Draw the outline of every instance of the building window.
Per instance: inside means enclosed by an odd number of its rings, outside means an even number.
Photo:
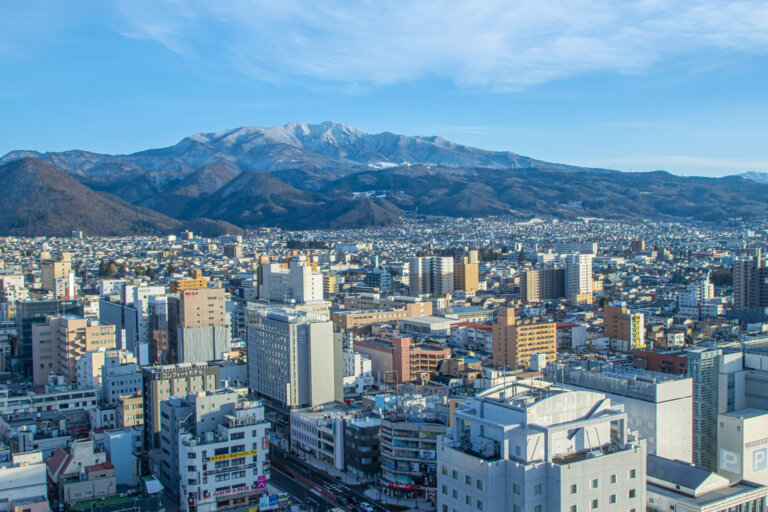
[[[572,495],[577,493],[577,486],[576,484],[572,484],[570,488],[570,494],[572,494]]]
[[[520,486],[517,484],[513,484],[513,493],[519,495],[520,493]]]
[[[483,509],[483,501],[481,500],[477,500],[476,505],[476,507],[477,509],[482,511]]]
[[[442,473],[443,475],[447,475],[447,467],[443,465],[442,468]]]
[[[442,485],[442,492],[443,494],[447,494],[447,487],[446,485]]]
[[[610,482],[611,484],[615,484],[617,479],[616,478],[616,474],[612,474],[610,477]]]
[[[470,505],[471,503],[471,497],[469,495],[465,495],[465,503],[466,505]]]
[[[632,479],[636,478],[636,471],[635,469],[631,469],[629,472],[629,478]]]
[[[452,478],[455,480],[459,479],[458,478],[458,472],[455,470],[453,470],[452,473]]]
[[[572,505],[570,508],[570,512],[577,512],[578,509],[577,505]]]
[[[597,489],[598,487],[598,479],[593,479],[592,482],[592,487],[593,489]]]
[[[534,490],[533,494],[536,495],[540,495],[542,492],[542,484],[535,484],[534,486]]]
[[[609,504],[615,504],[616,502],[616,496],[617,495],[613,494],[609,496]]]
[[[534,512],[542,512],[542,506],[540,505],[535,505],[534,508]]]
[[[458,499],[458,492],[455,488],[452,492],[452,495],[454,499]]]
[[[636,496],[636,490],[634,489],[630,489],[628,495],[630,499],[637,497]]]
[[[477,480],[476,483],[476,485],[477,489],[482,490],[483,490],[483,482],[481,480]]]
[[[593,499],[591,503],[591,508],[594,510],[598,509],[598,499]]]
[[[467,475],[465,477],[465,481],[466,485],[470,485],[471,487],[471,476]]]

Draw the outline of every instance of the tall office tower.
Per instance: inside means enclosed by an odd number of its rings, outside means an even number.
[[[188,395],[184,397],[176,396],[162,403],[162,432],[158,476],[181,511],[211,511],[235,508],[258,508],[260,497],[265,495],[269,463],[268,459],[269,445],[267,431],[270,425],[265,419],[263,407],[257,402],[249,402],[233,391],[223,390]]]
[[[99,303],[99,320],[105,323],[115,325],[118,336],[118,347],[127,349],[135,355],[141,364],[149,363],[147,352],[150,339],[149,318],[149,302],[152,297],[165,297],[166,293],[164,286],[133,285],[121,280],[119,281],[101,281],[102,297]]]
[[[520,288],[521,298],[525,303],[536,302],[541,302],[540,283],[541,272],[538,270],[529,270],[521,273],[520,280]]]
[[[587,294],[592,294],[593,280],[592,265],[593,255],[589,254],[571,254],[566,257],[566,283],[565,290],[567,299],[572,299],[578,295]]]
[[[566,268],[550,267],[539,270],[530,270],[522,273],[520,286],[521,292],[521,297],[524,302],[538,302],[548,300],[565,298]]]
[[[377,269],[365,273],[364,281],[365,285],[370,287],[377,288],[382,292],[389,291],[392,289],[392,276],[388,271],[381,269]]]
[[[171,280],[169,283],[169,293],[175,294],[185,290],[195,290],[207,288],[208,279],[203,277],[201,269],[191,270],[190,277],[185,279]]]
[[[437,510],[546,512],[551,511],[641,511],[646,509],[646,443],[628,429],[627,413],[604,394],[586,391],[568,391],[533,381],[517,381],[490,390],[459,404],[454,416],[453,429],[439,439],[437,450]]]
[[[454,288],[454,274],[453,259],[448,257],[417,257],[409,259],[409,287],[411,296],[428,295],[444,295],[453,292]]]
[[[694,347],[687,352],[688,365],[687,375],[693,379],[693,461],[694,465],[713,471],[717,470],[717,426],[718,404],[718,384],[719,379],[718,362],[723,350],[704,347]]]
[[[180,293],[178,334],[178,348],[177,361],[183,363],[202,362],[227,358],[231,350],[231,326],[230,319],[225,306],[226,301],[224,289],[207,288],[196,290],[185,290]]]
[[[73,385],[77,384],[77,360],[87,352],[115,347],[115,326],[102,324],[97,320],[68,315],[66,316],[48,316],[44,323],[32,325],[33,355],[33,372],[35,384],[44,385],[48,382],[48,376],[52,374],[64,376],[68,384]]]
[[[258,314],[248,329],[248,358],[249,386],[252,390],[274,401],[278,409],[284,410],[316,406],[324,403],[343,400],[343,368],[341,343],[334,343],[333,323],[323,316],[304,312],[280,310]]]
[[[259,291],[259,298],[271,301],[287,303],[303,303],[323,300],[323,279],[322,274],[313,269],[312,264],[303,256],[293,256],[288,264],[272,263],[263,264],[260,268],[261,274],[261,281]]]
[[[530,355],[540,353],[546,354],[547,362],[555,362],[557,358],[557,337],[556,324],[552,322],[545,322],[527,321],[519,324],[516,320],[514,308],[500,307],[497,311],[497,316],[492,327],[493,347],[493,361],[495,366],[513,369],[529,367]]]
[[[169,363],[170,334],[169,311],[169,298],[166,296],[153,296],[148,298],[147,313],[149,322],[148,324],[149,346],[149,361],[153,363]]]
[[[228,244],[224,246],[224,256],[230,258],[241,259],[243,255],[242,245],[237,243],[233,244]]]
[[[470,257],[463,257],[459,262],[454,264],[454,290],[470,291],[477,291],[479,287],[479,266],[477,262],[473,263],[470,261]]]
[[[768,308],[768,266],[762,260],[760,249],[756,249],[756,254],[747,258],[738,259],[734,262],[733,269],[733,285],[734,301],[733,305],[734,309],[742,311],[751,309]]]
[[[645,240],[632,240],[631,243],[631,251],[634,252],[642,252],[646,250],[646,245]]]
[[[431,292],[430,287],[429,262],[431,258],[421,257],[409,258],[409,272],[408,277],[409,281],[409,295],[414,296],[426,295]]]
[[[609,343],[614,350],[625,352],[630,352],[636,349],[641,349],[646,346],[645,337],[645,319],[644,314],[639,312],[633,313],[625,307],[619,306],[606,306],[604,309],[604,335],[609,338]]]
[[[220,367],[215,365],[210,366],[206,363],[182,364],[155,366],[141,368],[144,420],[144,438],[145,446],[152,448],[159,448],[161,425],[161,419],[160,404],[172,396],[186,396],[187,394],[215,390],[220,388]]]
[[[431,292],[434,295],[444,295],[454,292],[454,270],[453,259],[448,257],[431,257],[430,268]]]
[[[33,377],[33,356],[32,325],[36,324],[45,323],[48,316],[70,315],[83,316],[83,306],[81,300],[36,300],[34,301],[25,301],[17,303],[16,316],[16,327],[18,339],[18,357],[15,371],[27,377]]]
[[[74,280],[72,273],[72,267],[71,254],[67,252],[53,252],[55,253],[41,252],[41,288],[52,293],[55,299],[74,299],[74,288],[69,289],[70,280]],[[57,294],[57,286],[62,292],[62,283],[64,283],[64,296]]]

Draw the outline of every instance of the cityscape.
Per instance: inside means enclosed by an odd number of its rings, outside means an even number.
[[[768,4],[763,0],[422,1],[108,0],[101,2],[27,0],[0,5],[0,512],[768,512],[768,37]]]
[[[768,240],[766,222],[733,221],[716,225],[692,222],[516,221],[500,218],[452,219],[410,218],[400,227],[295,232],[268,227],[247,234],[204,237],[187,230],[176,235],[92,238],[77,230],[68,237],[2,238],[0,286],[2,313],[0,420],[2,441],[0,491],[10,510],[533,510],[761,510],[768,498],[768,318],[768,267],[762,250]]]

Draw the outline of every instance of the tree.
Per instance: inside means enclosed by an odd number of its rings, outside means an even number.
[[[114,261],[110,261],[109,265],[108,263],[107,269],[106,276],[110,278],[115,276],[117,274],[118,270],[118,269]]]

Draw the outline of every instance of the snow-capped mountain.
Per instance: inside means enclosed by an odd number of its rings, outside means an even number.
[[[268,172],[290,169],[322,171],[336,177],[367,170],[412,165],[430,165],[448,167],[479,167],[499,169],[511,169],[541,167],[563,170],[579,170],[580,168],[565,165],[548,163],[507,152],[494,152],[457,144],[436,136],[408,136],[391,133],[369,134],[349,126],[333,122],[324,122],[320,124],[290,123],[283,126],[263,127],[251,126],[211,133],[202,133],[186,137],[174,146],[143,151],[127,155],[108,155],[76,150],[54,153],[40,153],[32,151],[14,151],[0,159],[2,163],[24,157],[36,157],[84,181],[92,180],[103,183],[127,182],[148,171],[167,170],[185,176],[209,164],[217,163],[237,174],[245,169]]]
[[[751,172],[746,172],[736,175],[746,179],[748,179],[757,182],[757,183],[768,184],[768,172],[764,172],[750,171]]]

